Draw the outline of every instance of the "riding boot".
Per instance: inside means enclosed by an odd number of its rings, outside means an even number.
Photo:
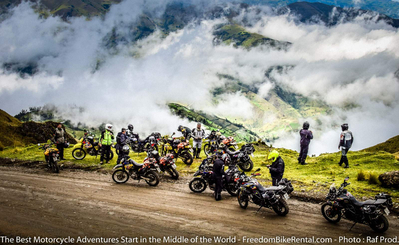
[[[344,159],[345,167],[343,168],[349,168],[349,164],[347,156],[345,156]]]
[[[195,148],[193,148],[193,158],[197,157],[196,156],[197,149]]]
[[[201,151],[200,147],[198,150],[197,148],[197,156],[195,156],[199,159],[201,159],[200,155]]]
[[[344,162],[344,156],[341,156],[340,162],[338,163],[340,167],[341,165],[342,167],[342,163]]]

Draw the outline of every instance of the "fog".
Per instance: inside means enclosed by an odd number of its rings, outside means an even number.
[[[248,30],[278,40],[291,42],[292,46],[287,50],[275,50],[263,47],[247,49],[226,45],[214,45],[213,26],[227,22],[225,18],[197,20],[183,28],[164,37],[160,30],[136,43],[128,42],[120,44],[112,51],[105,47],[104,40],[115,27],[117,34],[129,40],[129,31],[143,11],[159,15],[163,12],[168,2],[124,1],[119,4],[114,4],[104,18],[98,17],[87,20],[83,17],[70,19],[67,23],[56,17],[40,19],[27,2],[13,9],[12,14],[0,23],[0,98],[1,108],[13,115],[32,106],[55,104],[64,118],[94,126],[103,123],[112,123],[117,130],[131,122],[143,136],[153,131],[164,133],[174,132],[180,124],[195,127],[196,123],[184,120],[172,114],[166,104],[170,102],[178,102],[193,108],[222,116],[246,119],[253,117],[253,106],[242,93],[223,94],[216,105],[211,90],[228,82],[217,75],[226,74],[247,84],[260,83],[259,96],[266,97],[273,86],[265,76],[265,72],[271,67],[279,65],[289,65],[294,67],[285,73],[272,73],[275,82],[305,96],[322,100],[331,107],[332,113],[315,118],[298,118],[298,123],[308,120],[315,136],[310,149],[311,154],[337,151],[340,130],[339,125],[348,122],[355,138],[354,150],[371,146],[399,134],[398,79],[395,74],[399,67],[399,35],[397,30],[383,23],[366,22],[360,19],[328,28],[321,24],[300,24],[293,15],[276,16],[268,7],[262,7],[260,12],[250,8],[233,20],[240,24],[246,24]],[[32,62],[37,63],[38,72],[32,76],[21,76],[4,68],[4,64],[28,64]],[[299,149],[299,133],[278,132],[279,138],[273,146]],[[277,119],[271,112],[265,115],[263,122],[270,123]],[[74,106],[85,108],[84,112],[78,112]]]

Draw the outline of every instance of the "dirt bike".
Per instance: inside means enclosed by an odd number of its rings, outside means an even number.
[[[129,178],[140,181],[143,178],[147,184],[151,186],[157,186],[159,183],[159,177],[158,173],[160,172],[160,168],[156,162],[153,158],[149,158],[145,160],[143,164],[139,164],[133,160],[127,155],[122,158],[122,163],[117,165],[113,169],[114,171],[112,175],[112,179],[118,184],[126,183]]]
[[[211,139],[207,139],[206,141],[205,139],[204,152],[208,158],[208,156],[210,156],[216,152],[219,147],[218,141],[215,139],[209,140]]]
[[[148,151],[147,153],[147,157],[144,161],[148,158],[152,158],[155,159],[160,168],[161,171],[163,172],[167,172],[172,178],[177,180],[179,178],[179,174],[176,168],[176,164],[175,163],[176,159],[175,159],[173,154],[170,153],[163,157],[160,156],[158,152],[159,151],[154,150],[152,151]]]
[[[392,207],[392,197],[383,193],[376,195],[374,200],[368,200],[364,202],[360,202],[344,188],[351,184],[347,182],[349,178],[348,176],[337,190],[334,183],[330,186],[329,193],[326,198],[328,201],[321,206],[321,211],[324,218],[331,223],[336,223],[340,221],[342,217],[351,221],[355,222],[350,229],[351,229],[358,223],[369,225],[375,232],[385,232],[389,227],[389,222],[385,215],[390,215],[389,207]]]
[[[162,141],[162,150],[161,155],[164,156],[167,154],[173,154],[175,159],[180,158],[181,158],[184,163],[190,166],[193,162],[192,149],[188,141],[182,141],[179,139],[172,136],[176,133],[172,133],[172,135],[168,138],[163,138]]]
[[[146,138],[147,139],[142,140],[140,139],[138,134],[134,134],[130,137],[128,138],[127,143],[131,148],[134,152],[140,153],[143,152],[147,152],[150,150],[154,150],[154,149],[158,151],[158,142],[159,142],[161,138],[161,134],[159,133],[153,133]]]
[[[213,175],[213,157],[208,157],[210,158],[205,159],[200,166],[198,171],[194,175],[194,179],[190,181],[189,186],[190,190],[196,193],[204,192],[208,185],[212,191],[215,187],[215,183]],[[231,165],[225,173],[222,184],[223,184],[222,190],[226,191],[232,196],[236,196],[238,191],[237,187],[236,178],[239,176],[240,172],[236,166]]]
[[[37,144],[40,146],[39,149],[43,150],[45,157],[46,163],[47,163],[50,170],[55,173],[59,173],[59,168],[58,163],[60,160],[59,155],[59,151],[56,147],[52,147],[53,144],[54,143],[49,140],[46,144],[40,145],[42,144]]]
[[[239,151],[233,151],[235,152],[230,151],[227,147],[223,148],[228,155],[228,160],[231,164],[238,165],[242,170],[247,172],[252,170],[254,165],[249,155],[254,156],[253,153],[255,149],[252,144],[245,144],[247,145],[243,145]]]
[[[77,160],[83,160],[86,156],[88,154],[92,156],[96,156],[101,155],[102,149],[99,145],[99,142],[94,141],[94,135],[90,135],[81,139],[80,142],[74,145],[74,149],[72,152],[72,156]],[[111,149],[110,154],[110,158],[104,160],[108,161],[112,159],[114,155],[113,151]]]
[[[278,186],[274,186],[267,188],[265,188],[253,177],[261,175],[256,171],[261,171],[258,168],[250,177],[246,176],[241,179],[241,185],[239,189],[237,199],[239,204],[241,208],[246,209],[249,202],[251,202],[259,206],[258,212],[262,207],[271,208],[276,213],[281,216],[285,216],[289,213],[289,209],[288,205],[286,201],[289,199],[289,195],[293,190],[291,182],[286,179],[281,180]]]

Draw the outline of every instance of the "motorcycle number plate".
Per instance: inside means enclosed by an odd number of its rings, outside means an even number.
[[[387,207],[386,209],[385,207],[384,212],[385,212],[387,216],[388,214],[389,216],[390,212]]]
[[[286,192],[283,197],[284,197],[284,199],[288,200],[289,198],[289,196]]]
[[[176,165],[174,164],[173,163],[172,168],[176,169]]]
[[[254,155],[255,154],[251,153],[251,156],[254,157]]]

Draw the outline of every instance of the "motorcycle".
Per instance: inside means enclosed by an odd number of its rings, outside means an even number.
[[[228,161],[235,165],[236,163],[242,170],[247,172],[252,170],[254,165],[250,157],[249,156],[250,154],[253,158],[253,152],[255,152],[255,149],[252,144],[248,143],[248,144],[242,146],[240,150],[238,151],[231,152],[231,151],[225,148],[225,152],[228,153],[229,160]]]
[[[358,223],[369,225],[375,232],[385,232],[389,227],[389,222],[385,215],[390,215],[389,207],[392,207],[392,200],[391,196],[383,193],[376,195],[374,200],[369,200],[362,202],[357,201],[355,197],[344,188],[351,184],[347,182],[349,178],[348,176],[337,190],[334,182],[330,187],[329,192],[325,199],[328,201],[321,206],[321,211],[324,218],[331,223],[336,223],[340,221],[342,217],[351,221],[355,222],[350,229],[351,229]]]
[[[196,193],[202,193],[208,186],[213,191],[215,187],[215,183],[213,175],[213,157],[209,157],[203,161],[203,162],[200,166],[198,171],[194,175],[194,179],[190,181],[189,186],[190,190]],[[240,172],[236,166],[230,164],[229,169],[225,171],[225,175],[222,182],[223,185],[222,190],[228,192],[232,196],[236,196],[238,191],[237,187],[236,178],[239,176]]]
[[[241,208],[246,209],[249,202],[251,202],[259,206],[258,212],[263,207],[269,208],[273,210],[277,214],[281,216],[286,216],[289,212],[289,208],[286,200],[290,199],[289,198],[289,194],[293,191],[292,183],[286,179],[282,179],[279,183],[279,186],[274,186],[267,188],[265,188],[253,177],[261,175],[256,171],[261,171],[258,168],[250,177],[242,175],[240,182],[241,182],[237,197],[238,202]]]
[[[45,156],[45,160],[48,165],[49,169],[50,169],[55,173],[59,173],[59,168],[58,163],[60,160],[59,155],[59,151],[57,148],[53,147],[52,148],[53,142],[50,141],[52,140],[47,140],[49,141],[45,144],[41,146],[41,144],[38,144],[39,147],[40,145],[39,149],[43,150]]]
[[[153,133],[146,138],[147,139],[142,140],[140,139],[138,134],[133,134],[132,137],[128,138],[127,143],[131,148],[134,152],[140,153],[142,152],[146,152],[154,149],[158,151],[158,142],[159,142],[161,138],[161,134],[159,133]]]
[[[147,152],[147,157],[144,161],[148,158],[152,158],[155,159],[160,168],[161,171],[163,172],[167,172],[172,178],[177,180],[179,178],[179,174],[176,168],[176,164],[175,163],[176,159],[175,159],[173,154],[170,153],[163,157],[160,156],[158,152],[159,151],[153,150]]]
[[[173,154],[173,155],[175,159],[180,158],[181,158],[184,163],[190,166],[193,162],[193,157],[191,153],[193,151],[188,141],[182,141],[178,138],[172,136],[176,133],[172,133],[172,135],[168,138],[163,138],[162,141],[162,150],[161,155],[164,156],[167,154]]]
[[[227,148],[228,149],[231,151],[233,151],[238,150],[238,146],[236,141],[235,141],[234,137],[230,136],[228,137],[223,139],[222,142]]]
[[[215,153],[219,147],[218,141],[215,139],[211,140],[207,139],[206,141],[205,139],[204,152],[205,153],[207,157]]]
[[[77,160],[83,160],[86,156],[88,154],[92,156],[96,156],[101,155],[102,149],[99,145],[99,142],[95,141],[94,139],[94,135],[90,135],[81,139],[80,142],[74,145],[74,149],[72,152],[72,156]],[[112,150],[111,149],[109,159],[104,159],[107,161],[111,160],[113,158],[114,154]]]
[[[113,169],[114,171],[112,175],[112,179],[118,184],[126,183],[129,178],[140,181],[143,178],[147,184],[151,186],[157,186],[159,183],[159,177],[158,173],[160,172],[160,168],[156,162],[153,158],[149,158],[145,160],[143,164],[139,164],[132,159],[131,160],[129,155],[125,155],[122,160],[122,164],[117,164]]]

